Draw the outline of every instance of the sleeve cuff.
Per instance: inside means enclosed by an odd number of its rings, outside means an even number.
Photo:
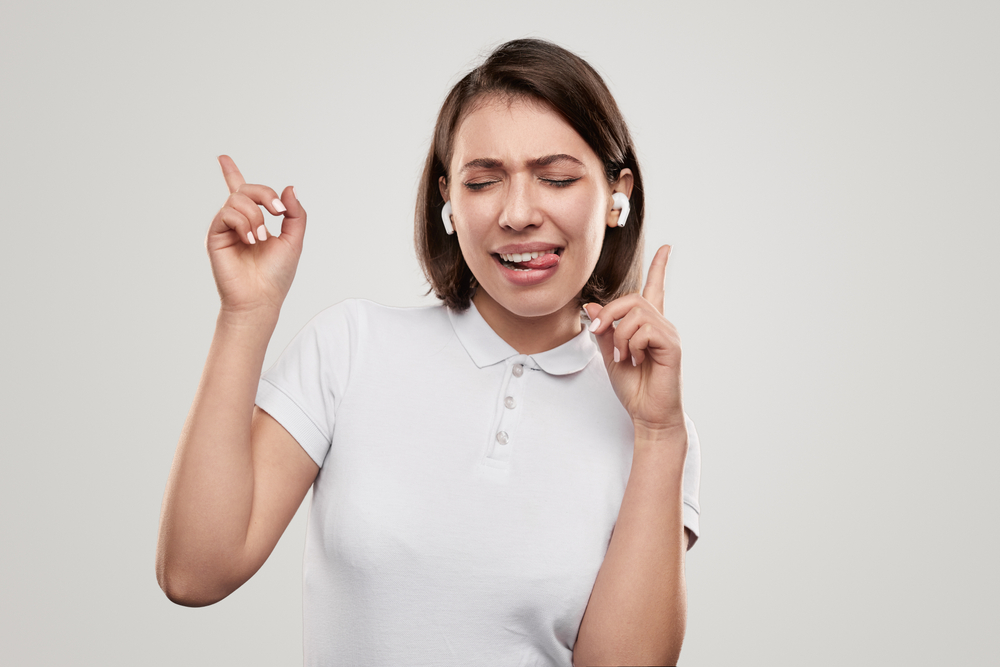
[[[286,394],[276,386],[262,378],[259,382],[255,401],[256,405],[266,412],[285,428],[315,462],[322,467],[331,443],[313,420]]]

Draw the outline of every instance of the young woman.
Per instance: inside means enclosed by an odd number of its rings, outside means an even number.
[[[158,582],[171,600],[191,607],[215,603],[243,584],[265,561],[308,490],[314,487],[304,566],[305,663],[312,665],[509,665],[676,664],[685,628],[684,553],[698,536],[698,438],[682,410],[679,336],[662,314],[667,245],[657,251],[640,295],[644,188],[625,121],[600,76],[582,59],[546,41],[516,40],[500,47],[450,91],[439,116],[418,196],[415,233],[418,255],[441,306],[401,310],[353,299],[324,310],[298,334],[273,367],[260,376],[263,358],[301,251],[306,215],[291,186],[281,192],[246,183],[231,158],[219,158],[231,195],[211,224],[207,244],[222,306],[203,376],[175,457],[164,501],[157,561]],[[284,217],[280,236],[268,235],[259,206]]]

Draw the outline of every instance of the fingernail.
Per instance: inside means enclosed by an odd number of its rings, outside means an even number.
[[[619,348],[614,348],[614,361],[619,363],[620,359],[620,353],[618,349]]]
[[[296,199],[297,200],[299,199],[296,191],[294,186],[292,186],[292,191],[293,195]]]
[[[600,327],[601,323],[600,319],[594,319],[589,329],[589,330],[592,334],[594,332]]]
[[[252,232],[248,232],[247,235],[250,244],[255,244],[256,242]]]
[[[632,362],[632,364],[635,368],[637,365],[636,361],[634,357],[631,358]]]
[[[267,237],[266,234],[266,227],[262,224],[257,230],[258,237],[261,241],[265,241]]]
[[[272,204],[277,211],[281,213],[286,212],[286,208],[279,199],[275,198],[272,202]]]

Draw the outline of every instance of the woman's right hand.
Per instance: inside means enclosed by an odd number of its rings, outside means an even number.
[[[279,200],[277,193],[267,186],[248,184],[231,158],[223,154],[218,158],[230,193],[229,198],[213,220],[207,236],[206,244],[223,311],[240,314],[264,310],[279,310],[293,280],[301,251],[307,216],[291,186],[286,187]],[[271,236],[266,230],[261,204],[273,215],[284,215],[280,236]]]

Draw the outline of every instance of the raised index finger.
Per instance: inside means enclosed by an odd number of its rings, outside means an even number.
[[[245,184],[244,178],[232,159],[226,155],[220,155],[218,159],[230,193],[234,193],[238,191],[239,187]]]
[[[659,248],[651,263],[645,287],[643,291],[642,296],[655,307],[662,314],[663,310],[664,294],[665,269],[671,248],[668,244]]]

